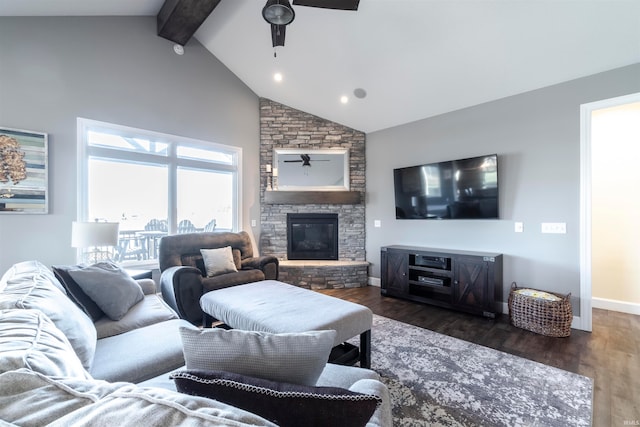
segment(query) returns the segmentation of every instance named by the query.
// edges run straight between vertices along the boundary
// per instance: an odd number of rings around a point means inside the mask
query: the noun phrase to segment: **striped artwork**
[[[4,128],[0,127],[0,213],[31,213],[44,214],[48,213],[48,137],[46,133]]]

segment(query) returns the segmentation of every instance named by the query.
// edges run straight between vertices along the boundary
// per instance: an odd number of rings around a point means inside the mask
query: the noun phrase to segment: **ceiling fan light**
[[[288,0],[268,0],[262,11],[262,16],[268,23],[276,25],[288,25],[294,20],[295,14]]]

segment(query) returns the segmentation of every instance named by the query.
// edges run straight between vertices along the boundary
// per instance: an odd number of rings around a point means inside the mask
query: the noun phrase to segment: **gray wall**
[[[49,133],[49,167],[50,211],[48,215],[0,215],[0,273],[20,260],[37,259],[48,265],[70,263],[75,260],[75,250],[70,247],[71,222],[76,219],[76,118],[81,117],[236,146],[243,147],[243,229],[249,230],[250,218],[259,218],[259,112],[257,96],[193,38],[187,45],[183,57],[174,54],[171,42],[156,36],[155,17],[97,17],[30,18],[0,17],[0,126],[45,132]]]
[[[391,244],[411,244],[434,247],[496,251],[505,254],[505,286],[512,282],[579,295],[579,104],[640,91],[640,64],[631,66],[374,133],[367,135],[367,260],[372,263],[371,276],[379,277],[379,247]],[[243,147],[243,228],[249,230],[249,220],[259,218],[259,98],[195,40],[188,42],[184,57],[173,54],[172,43],[156,36],[154,17],[32,18],[0,17],[0,126],[46,132],[49,136],[50,213],[46,215],[0,215],[0,273],[20,260],[37,259],[48,265],[73,262],[75,253],[70,246],[71,223],[76,217],[76,117],[82,117]],[[496,152],[500,155],[500,195],[501,221],[395,221],[392,179],[392,168]],[[567,235],[541,235],[540,222],[567,222]],[[513,221],[524,221],[524,234],[513,233]],[[375,219],[383,220],[381,229],[372,227]]]
[[[504,254],[504,302],[511,282],[561,292],[571,292],[574,298],[574,313],[579,314],[577,303],[580,293],[579,274],[580,104],[610,98],[640,91],[640,64],[626,67],[408,124],[368,134],[366,155],[367,161],[367,260],[372,263],[371,276],[380,278],[380,247],[393,244],[417,245],[430,247],[500,252]],[[454,220],[448,221],[396,220],[393,190],[393,168],[492,153],[499,154],[500,220]],[[540,234],[541,222],[567,222],[567,235]],[[524,233],[514,233],[514,221],[524,221]],[[373,228],[375,219],[382,220],[382,228]]]

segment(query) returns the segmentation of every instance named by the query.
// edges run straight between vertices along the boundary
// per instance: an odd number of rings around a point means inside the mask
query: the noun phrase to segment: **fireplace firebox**
[[[287,258],[290,260],[338,260],[338,214],[287,213]]]

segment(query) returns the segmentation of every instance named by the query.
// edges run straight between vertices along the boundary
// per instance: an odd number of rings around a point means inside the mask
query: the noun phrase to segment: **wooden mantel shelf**
[[[265,203],[270,204],[357,204],[361,203],[361,193],[356,191],[282,191],[277,190],[273,191],[265,191],[264,198]]]

